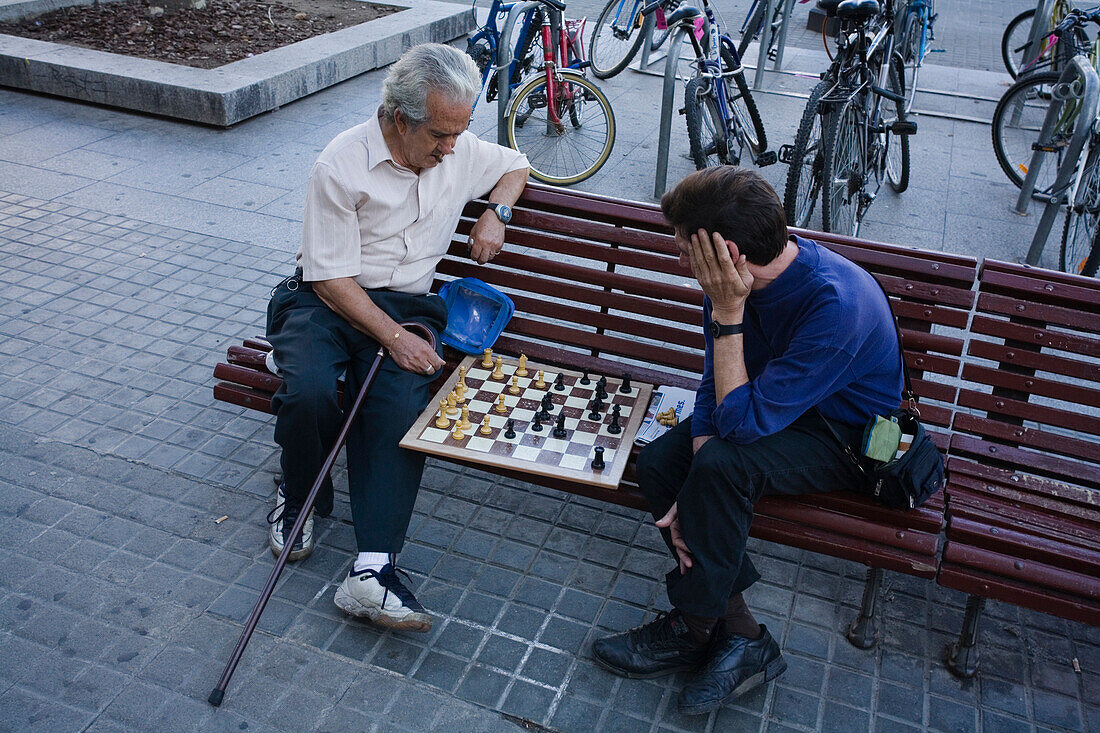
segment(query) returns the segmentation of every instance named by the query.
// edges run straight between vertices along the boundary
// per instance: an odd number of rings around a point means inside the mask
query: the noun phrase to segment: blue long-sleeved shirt
[[[706,346],[704,373],[697,393],[692,419],[692,436],[715,435],[741,445],[782,430],[816,404],[828,420],[855,426],[864,424],[875,414],[887,414],[900,405],[903,382],[896,332],[887,301],[870,274],[857,265],[810,240],[794,237],[800,249],[797,257],[776,280],[748,297],[743,329],[744,357],[750,381],[730,392],[720,404],[716,404],[712,338],[704,327]],[[711,320],[711,302],[704,299],[704,325]],[[755,310],[760,328],[749,312]]]

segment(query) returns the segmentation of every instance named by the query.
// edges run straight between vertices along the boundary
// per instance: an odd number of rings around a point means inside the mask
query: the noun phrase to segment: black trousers
[[[637,463],[637,478],[655,519],[665,515],[673,503],[677,502],[681,531],[695,562],[683,576],[676,567],[665,576],[670,604],[685,612],[709,618],[723,615],[729,597],[745,590],[761,577],[745,551],[756,502],[764,495],[804,495],[865,486],[862,476],[815,412],[809,412],[782,431],[742,446],[714,437],[693,456],[690,418],[641,450]],[[834,424],[841,437],[856,446],[862,430]],[[668,530],[661,530],[666,543],[672,551]]]
[[[337,381],[345,374],[344,404],[353,402],[377,353],[378,343],[328,308],[305,283],[291,277],[276,288],[269,303],[267,333],[284,380],[271,401],[277,416],[274,440],[282,447],[281,461],[288,503],[302,505],[336,437],[344,417],[337,401]],[[402,547],[423,472],[424,454],[399,448],[398,442],[426,406],[434,376],[409,373],[386,357],[347,438],[346,446],[350,499],[358,551],[397,553]],[[386,291],[368,291],[372,301],[397,321],[417,320],[438,333],[446,327],[446,311],[442,300],[436,295],[416,296]],[[329,480],[319,496],[315,510],[322,517],[332,513],[333,489]]]

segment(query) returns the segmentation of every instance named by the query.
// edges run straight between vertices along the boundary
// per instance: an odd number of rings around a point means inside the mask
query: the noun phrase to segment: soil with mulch
[[[353,0],[286,0],[282,3],[241,0],[208,0],[205,8],[170,11],[159,14],[151,6],[163,6],[155,0],[125,0],[64,8],[45,14],[13,22],[0,23],[0,33],[202,68],[213,68],[319,35],[339,30],[403,10],[396,6],[370,4]]]

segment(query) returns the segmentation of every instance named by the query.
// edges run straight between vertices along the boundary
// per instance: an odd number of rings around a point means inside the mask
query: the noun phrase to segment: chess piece
[[[566,438],[567,432],[565,428],[565,417],[564,412],[558,414],[556,427],[553,432],[553,437],[560,439]]]
[[[439,415],[435,423],[436,427],[442,429],[448,429],[450,426],[450,421],[446,416],[447,406],[447,401],[445,398],[440,400]]]
[[[602,400],[607,398],[608,394],[606,390],[607,383],[606,378],[601,376],[596,385],[596,397]]]
[[[556,376],[553,387],[555,391],[565,391],[564,378],[563,373],[559,372]]]
[[[543,428],[541,421],[541,413],[536,412],[534,416],[532,424],[530,429],[534,432],[541,432]]]
[[[605,449],[599,445],[594,448],[594,457],[591,466],[593,470],[599,471],[605,468],[605,463],[603,458]]]
[[[537,379],[534,386],[538,389],[545,389],[547,385],[544,380],[544,373],[542,370],[538,370]]]
[[[587,419],[597,421],[602,420],[601,410],[603,409],[603,404],[598,395],[590,403],[590,412]]]
[[[552,396],[547,392],[543,397],[541,401],[542,407],[542,411],[548,414],[552,413],[554,409],[554,405],[552,400]]]
[[[618,435],[622,429],[620,423],[620,416],[621,408],[617,404],[613,406],[613,411],[612,420],[607,429],[610,434]]]
[[[521,390],[518,385],[518,376],[513,375],[511,385],[508,391],[512,394],[520,394]]]
[[[506,425],[506,430],[504,434],[505,438],[510,440],[515,438],[516,434],[514,428],[514,419],[508,419]]]
[[[469,419],[469,406],[465,404],[462,408],[460,425],[463,431],[471,431],[472,425]]]
[[[460,423],[456,420],[454,430],[450,436],[456,441],[462,441],[465,437]]]
[[[466,402],[465,393],[467,389],[465,385],[460,382],[455,386],[456,402],[459,406]]]
[[[631,378],[629,373],[624,373],[622,376],[622,382],[618,391],[623,394],[627,394],[631,393],[632,389],[631,382]]]
[[[494,407],[495,411],[502,414],[507,412],[507,408],[505,402],[506,398],[502,393],[498,399],[496,406]]]
[[[578,382],[583,385],[588,385],[590,382],[589,373],[589,369],[584,369],[582,377]]]
[[[448,407],[447,408],[447,414],[450,418],[456,416],[459,412],[457,405],[457,395],[452,391],[446,398]]]
[[[465,366],[459,366],[459,377],[458,384],[462,386],[464,389],[468,387],[465,380],[467,370]]]
[[[481,364],[482,368],[489,368],[493,366],[492,353],[492,348],[485,348],[483,352],[483,358]]]
[[[495,362],[495,366],[494,370],[491,375],[491,378],[495,380],[499,380],[503,379],[505,375],[502,370],[503,364],[503,357],[497,355]]]
[[[490,425],[490,419],[488,415],[483,418],[480,430],[482,435],[491,435],[492,431]]]
[[[524,354],[520,354],[518,361],[518,368],[516,374],[521,377],[525,377],[528,376],[528,371],[526,368],[527,358]]]

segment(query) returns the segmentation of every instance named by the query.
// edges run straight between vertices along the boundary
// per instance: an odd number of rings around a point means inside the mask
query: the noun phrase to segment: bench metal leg
[[[856,647],[862,649],[868,649],[874,646],[878,640],[878,620],[875,616],[876,607],[883,580],[883,570],[879,568],[869,568],[859,614],[849,627],[847,634],[848,640]]]
[[[963,626],[959,639],[951,646],[946,663],[948,668],[955,676],[963,678],[970,678],[977,672],[979,661],[979,653],[977,645],[980,617],[985,605],[986,599],[980,596],[970,595],[967,602]]]

